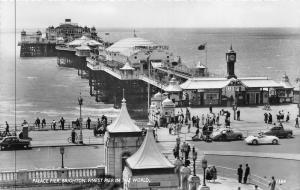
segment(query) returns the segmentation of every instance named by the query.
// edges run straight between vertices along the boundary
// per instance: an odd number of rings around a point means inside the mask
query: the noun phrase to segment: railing
[[[161,82],[154,76],[150,76],[150,77],[146,74],[142,73],[139,71],[121,71],[118,69],[112,68],[107,66],[103,63],[91,58],[87,58],[86,60],[88,61],[87,66],[92,69],[95,70],[102,70],[121,80],[142,80],[150,84],[159,88],[165,89],[167,85],[166,84]]]
[[[44,179],[52,180],[57,179],[74,179],[78,178],[82,179],[91,178],[95,178],[101,176],[105,174],[105,166],[96,166],[98,167],[78,168],[67,168],[49,169],[27,170],[19,170],[15,172],[10,171],[6,171],[0,172],[0,188],[1,186],[10,185],[23,185],[36,184],[35,180]]]
[[[237,173],[236,175],[237,169],[221,166],[217,166],[215,165],[216,169],[217,167],[218,175],[219,175],[224,177],[233,178],[237,179]],[[249,182],[252,184],[253,184],[257,185],[263,189],[267,189],[269,186],[269,182],[268,180],[264,178],[254,174],[250,174],[249,178]],[[276,190],[282,190],[277,184]]]

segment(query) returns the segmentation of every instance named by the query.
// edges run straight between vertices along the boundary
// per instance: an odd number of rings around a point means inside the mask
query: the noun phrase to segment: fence
[[[105,175],[105,166],[96,166],[98,167],[80,168],[68,168],[50,169],[28,170],[19,170],[15,172],[7,171],[0,172],[0,187],[14,185],[30,185],[35,184],[42,179],[45,181],[45,178],[50,183],[51,183],[51,179],[55,184],[54,180],[59,181],[56,179],[62,180],[62,179],[66,180],[71,179],[83,179],[94,178]]]
[[[257,185],[263,189],[268,189],[270,180],[269,182],[267,179],[254,174],[251,174],[248,179],[249,179],[249,183]],[[218,166],[214,166],[217,168],[218,174],[219,175],[225,177],[237,179],[237,169],[229,168],[230,167]],[[276,190],[282,190],[277,184]]]

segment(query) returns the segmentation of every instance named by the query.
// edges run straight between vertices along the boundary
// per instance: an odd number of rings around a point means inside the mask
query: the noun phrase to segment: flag
[[[202,44],[198,46],[198,50],[205,50],[206,44],[208,43],[203,43],[205,44]]]

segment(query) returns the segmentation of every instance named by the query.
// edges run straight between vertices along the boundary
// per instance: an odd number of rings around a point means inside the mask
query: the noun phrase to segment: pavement
[[[33,147],[46,147],[65,146],[82,146],[81,144],[77,144],[69,143],[67,138],[71,137],[71,131],[69,130],[52,130],[48,131],[30,131],[28,136],[32,138],[31,145]],[[83,137],[83,141],[84,145],[99,145],[103,144],[103,137],[95,137],[93,133],[93,130],[83,129],[82,131]],[[77,135],[79,135],[80,131],[76,130]]]

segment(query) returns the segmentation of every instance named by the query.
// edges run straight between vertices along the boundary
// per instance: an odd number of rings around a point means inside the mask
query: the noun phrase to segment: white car
[[[246,138],[245,141],[248,144],[256,145],[261,144],[273,144],[275,145],[279,144],[279,138],[275,136],[270,136],[262,134],[258,134],[260,135],[255,136],[257,135],[251,135]]]

